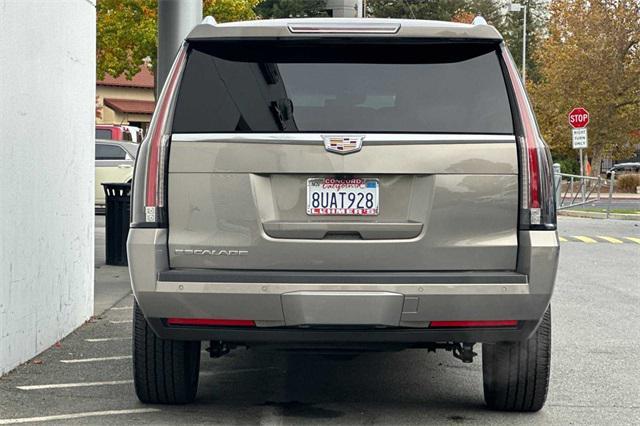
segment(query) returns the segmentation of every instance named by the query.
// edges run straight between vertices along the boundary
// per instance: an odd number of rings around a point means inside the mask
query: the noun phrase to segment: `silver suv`
[[[159,100],[148,137],[141,146],[135,171],[131,229],[128,242],[129,265],[135,298],[133,355],[136,392],[141,401],[151,403],[186,403],[196,398],[201,342],[210,342],[209,353],[218,357],[238,346],[281,346],[327,351],[412,348],[446,349],[465,363],[477,356],[473,345],[482,344],[485,401],[493,409],[536,412],[545,404],[549,375],[551,326],[549,304],[555,278],[559,251],[548,149],[541,138],[526,94],[504,42],[493,27],[430,21],[359,19],[289,19],[195,26],[178,53]]]

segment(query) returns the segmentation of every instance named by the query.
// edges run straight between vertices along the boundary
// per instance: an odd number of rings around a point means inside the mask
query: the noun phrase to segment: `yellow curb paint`
[[[640,244],[640,238],[628,237],[623,237],[628,240],[629,240],[638,244]]]
[[[563,237],[559,237],[559,241],[562,242],[568,242],[569,240]]]
[[[574,236],[572,237],[586,243],[597,243],[598,241],[592,238],[585,236]]]
[[[621,244],[624,242],[621,240],[616,238],[605,236],[597,236],[597,238],[599,238],[614,244]]]

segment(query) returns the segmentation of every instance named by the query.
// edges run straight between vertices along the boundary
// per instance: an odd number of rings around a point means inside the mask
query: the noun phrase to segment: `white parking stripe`
[[[132,320],[110,320],[109,323],[114,324],[119,324],[132,323]]]
[[[49,384],[41,385],[36,385],[16,386],[17,389],[24,390],[34,390],[49,389],[72,388],[80,387],[103,386],[129,384],[133,383],[133,380],[120,380],[118,381],[90,382],[70,383]]]
[[[61,363],[79,363],[98,362],[116,360],[130,359],[132,358],[131,354],[126,356],[116,356],[96,358],[88,358],[74,359],[60,360]]]
[[[117,415],[126,414],[142,414],[162,411],[160,409],[152,408],[144,408],[140,409],[115,410],[86,412],[36,417],[5,419],[0,419],[0,425],[19,424],[23,423],[52,421],[74,419],[92,417]]]
[[[124,307],[113,307],[109,309],[111,310],[131,310],[134,308],[131,306],[126,306]]]
[[[84,340],[87,342],[103,342],[114,341],[129,340],[132,338],[130,337],[112,337],[110,338],[89,338]]]

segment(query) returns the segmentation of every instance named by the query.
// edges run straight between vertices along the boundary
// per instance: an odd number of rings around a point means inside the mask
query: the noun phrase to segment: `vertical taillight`
[[[556,229],[556,218],[550,153],[539,133],[535,120],[532,108],[527,97],[524,86],[513,61],[507,50],[503,48],[502,52],[513,91],[522,129],[518,140],[521,168],[521,209],[523,213],[520,218],[521,226],[527,229]]]
[[[170,131],[172,107],[179,80],[186,60],[186,46],[182,46],[176,57],[157,102],[149,131],[149,145],[146,172],[145,199],[145,222],[162,223],[165,219],[163,212],[165,205],[165,199],[164,181],[166,165],[166,157],[170,135]]]

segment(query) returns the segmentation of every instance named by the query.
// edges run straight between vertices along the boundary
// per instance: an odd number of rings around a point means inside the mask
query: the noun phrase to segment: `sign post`
[[[569,123],[572,128],[572,147],[579,150],[580,162],[580,175],[584,177],[585,173],[583,155],[583,149],[588,148],[587,126],[590,118],[589,113],[585,108],[579,107],[571,109],[568,115],[568,119]],[[581,183],[582,201],[585,202],[585,185]]]

